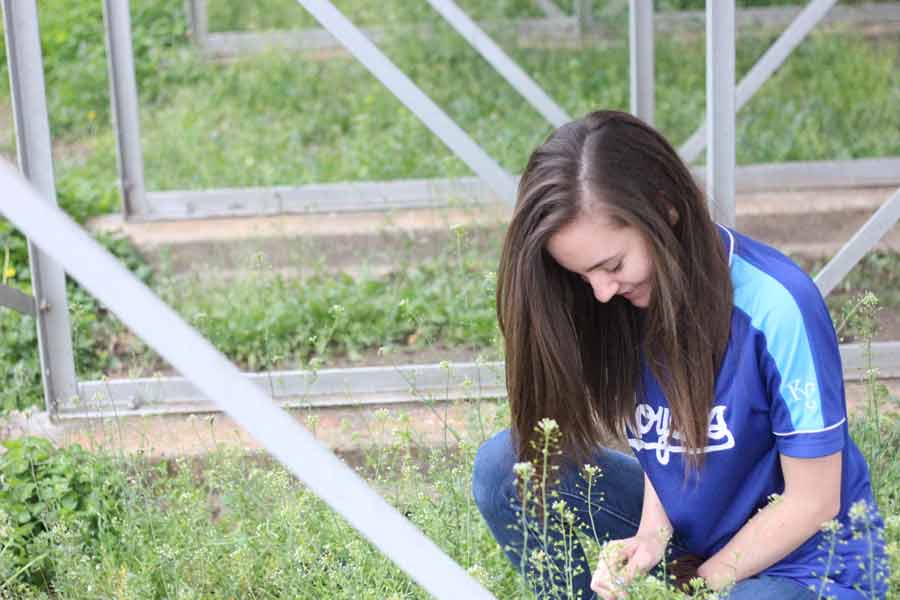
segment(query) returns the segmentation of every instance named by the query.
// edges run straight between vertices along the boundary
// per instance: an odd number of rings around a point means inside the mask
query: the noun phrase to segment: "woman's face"
[[[617,295],[621,295],[636,307],[646,308],[649,304],[652,287],[651,277],[653,266],[648,244],[643,235],[635,227],[620,227],[604,214],[581,214],[577,218],[550,237],[547,244],[547,250],[560,266],[580,276],[592,288],[595,298],[604,304]]]

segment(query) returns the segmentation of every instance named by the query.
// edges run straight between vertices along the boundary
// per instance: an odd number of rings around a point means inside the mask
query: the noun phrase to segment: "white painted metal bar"
[[[734,198],[735,192],[735,0],[706,0],[707,29],[706,40],[706,87],[708,132],[707,139],[710,151],[708,155],[706,181],[713,218],[722,225],[734,226],[735,220]]]
[[[314,408],[352,406],[381,406],[393,404],[506,398],[505,368],[501,361],[479,364],[463,363],[408,365],[321,370],[317,372],[299,371],[243,374],[249,381],[265,391],[283,408]],[[186,379],[178,377],[148,378],[79,382],[79,399],[60,407],[59,419],[101,418],[115,416],[140,416],[218,411],[218,407]],[[900,342],[877,342],[872,345],[873,367],[878,368],[880,377],[900,377]],[[859,344],[840,345],[845,380],[864,378],[867,367],[864,347]]]
[[[22,202],[30,200],[36,204],[56,205],[56,191],[53,170],[51,140],[46,100],[36,2],[28,0],[2,0],[4,28],[11,86],[12,105],[19,166],[40,194],[17,199]],[[58,402],[77,395],[76,378],[64,270],[29,239],[29,257],[33,291],[36,299],[38,345],[45,402],[49,413],[54,414]]]
[[[14,288],[0,284],[0,306],[12,309],[22,314],[28,315],[33,317],[36,316],[36,311],[34,299],[30,296]]]
[[[20,230],[63,266],[80,284],[119,317],[125,324],[239,423],[275,457],[434,597],[449,600],[462,598],[485,599],[493,597],[465,571],[368,486],[353,470],[343,463],[284,411],[278,408],[262,390],[247,379],[219,352],[76,224],[59,210],[39,201],[36,195],[8,164],[0,161],[0,211]]]
[[[900,188],[872,216],[852,237],[847,243],[828,263],[815,277],[815,281],[823,296],[827,296],[847,274],[862,258],[900,219]]]
[[[129,8],[128,0],[104,0],[104,19],[106,31],[106,45],[114,127],[116,132],[117,152],[123,208],[126,218],[141,217],[149,212],[145,195],[144,169],[141,145],[138,96],[134,65]]]
[[[497,163],[477,144],[436,104],[425,94],[372,43],[341,13],[327,0],[296,0],[330,32],[377,78],[464,162],[478,175],[501,197],[513,205],[516,197],[516,187],[513,177]]]
[[[637,117],[650,124],[654,123],[655,99],[653,5],[653,0],[629,0],[629,45],[630,67],[630,111]]]
[[[428,0],[429,3],[484,59],[546,119],[555,127],[559,127],[573,119],[523,70],[452,0]]]
[[[824,19],[837,0],[812,0],[790,24],[787,28],[741,80],[736,90],[735,111],[740,110],[784,62],[791,53],[818,23]],[[690,163],[697,159],[706,146],[706,127],[704,122],[679,149],[679,153],[686,162]]]

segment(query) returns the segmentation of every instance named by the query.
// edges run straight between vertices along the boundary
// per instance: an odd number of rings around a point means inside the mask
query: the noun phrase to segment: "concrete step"
[[[486,204],[475,208],[415,209],[386,212],[314,214],[136,223],[124,222],[119,215],[104,216],[88,223],[92,231],[119,232],[132,241],[154,266],[173,275],[188,273],[219,280],[272,270],[293,277],[320,270],[381,273],[456,249],[457,242],[480,250],[499,249],[509,209],[506,205]],[[835,189],[831,190],[756,192],[737,195],[737,229],[787,252],[810,259],[826,258],[834,254],[890,195],[893,188]],[[900,227],[895,226],[876,247],[900,252]]]

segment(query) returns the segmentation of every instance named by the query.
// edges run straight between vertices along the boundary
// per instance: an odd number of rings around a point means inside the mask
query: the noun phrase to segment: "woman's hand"
[[[668,541],[668,537],[657,533],[647,534],[639,534],[634,537],[610,541],[602,547],[598,564],[591,581],[591,588],[603,600],[618,600],[626,597],[625,588],[636,576],[645,574],[663,559]]]

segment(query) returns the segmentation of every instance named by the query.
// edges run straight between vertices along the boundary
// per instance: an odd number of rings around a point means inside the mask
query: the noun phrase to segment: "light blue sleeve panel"
[[[760,357],[760,363],[769,393],[770,418],[779,449],[784,454],[803,457],[823,456],[840,450],[844,444],[843,426],[845,419],[842,372],[837,342],[828,311],[817,289],[803,272],[788,270],[781,274],[787,285],[743,258],[736,255],[732,269],[735,280],[735,304],[751,318],[752,327],[761,334],[764,344]]]

